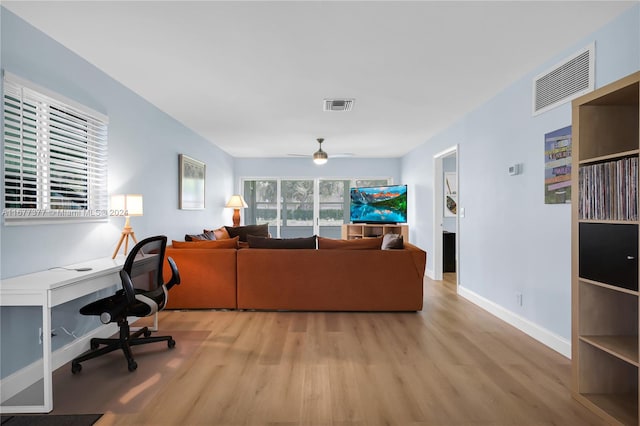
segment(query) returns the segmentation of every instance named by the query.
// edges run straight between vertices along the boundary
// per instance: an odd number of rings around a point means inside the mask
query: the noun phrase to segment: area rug
[[[71,365],[68,363],[55,371],[53,375],[53,415],[102,413],[111,412],[121,414],[138,412],[154,396],[195,352],[210,333],[209,331],[170,331],[176,342],[175,348],[169,350],[165,342],[132,347],[133,353],[138,366],[135,371],[129,372],[125,358],[121,351],[115,351],[106,355],[82,363],[82,371],[75,375],[71,373]]]
[[[90,426],[95,424],[102,415],[100,414],[84,414],[82,415],[26,415],[2,416],[1,421],[1,426]]]

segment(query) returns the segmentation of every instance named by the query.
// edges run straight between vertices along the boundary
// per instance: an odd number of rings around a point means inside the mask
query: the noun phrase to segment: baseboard
[[[525,333],[571,360],[571,342],[568,340],[546,329],[519,315],[518,315],[464,287],[458,285],[458,294],[466,299],[482,308],[497,317]]]
[[[118,328],[117,324],[109,324],[97,328],[52,353],[51,357],[52,370],[59,368],[88,349],[90,345],[90,339],[95,337],[102,338],[107,338],[118,332]],[[3,379],[0,388],[0,402],[4,403],[6,400],[11,398],[43,378],[43,360],[39,359]]]
[[[435,277],[434,270],[430,269],[426,269],[426,271],[425,275],[429,278],[433,280],[435,280]]]

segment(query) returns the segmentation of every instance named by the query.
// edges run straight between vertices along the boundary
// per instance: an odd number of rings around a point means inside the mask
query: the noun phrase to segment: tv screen
[[[407,223],[407,185],[392,185],[390,186],[364,187],[350,188],[350,219],[352,223]]]

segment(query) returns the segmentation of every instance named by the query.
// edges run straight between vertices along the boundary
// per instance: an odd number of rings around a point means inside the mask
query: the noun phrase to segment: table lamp
[[[126,220],[120,239],[112,257],[114,260],[124,240],[124,254],[126,257],[128,250],[128,245],[129,237],[131,237],[134,243],[138,243],[130,223],[130,216],[143,216],[143,196],[140,194],[119,194],[117,195],[112,195],[110,201],[110,208],[111,216],[125,216]]]
[[[244,208],[249,207],[241,195],[233,195],[228,202],[225,207],[230,208],[234,208],[233,219],[233,226],[235,227],[240,226],[240,208]]]

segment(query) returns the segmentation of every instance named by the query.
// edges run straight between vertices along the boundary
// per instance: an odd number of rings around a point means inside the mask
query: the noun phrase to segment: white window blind
[[[51,221],[103,220],[108,217],[107,176],[107,118],[101,114],[40,88],[13,75],[5,73],[3,89],[4,137],[4,206],[3,215],[6,223],[27,221],[32,224],[34,220]]]

